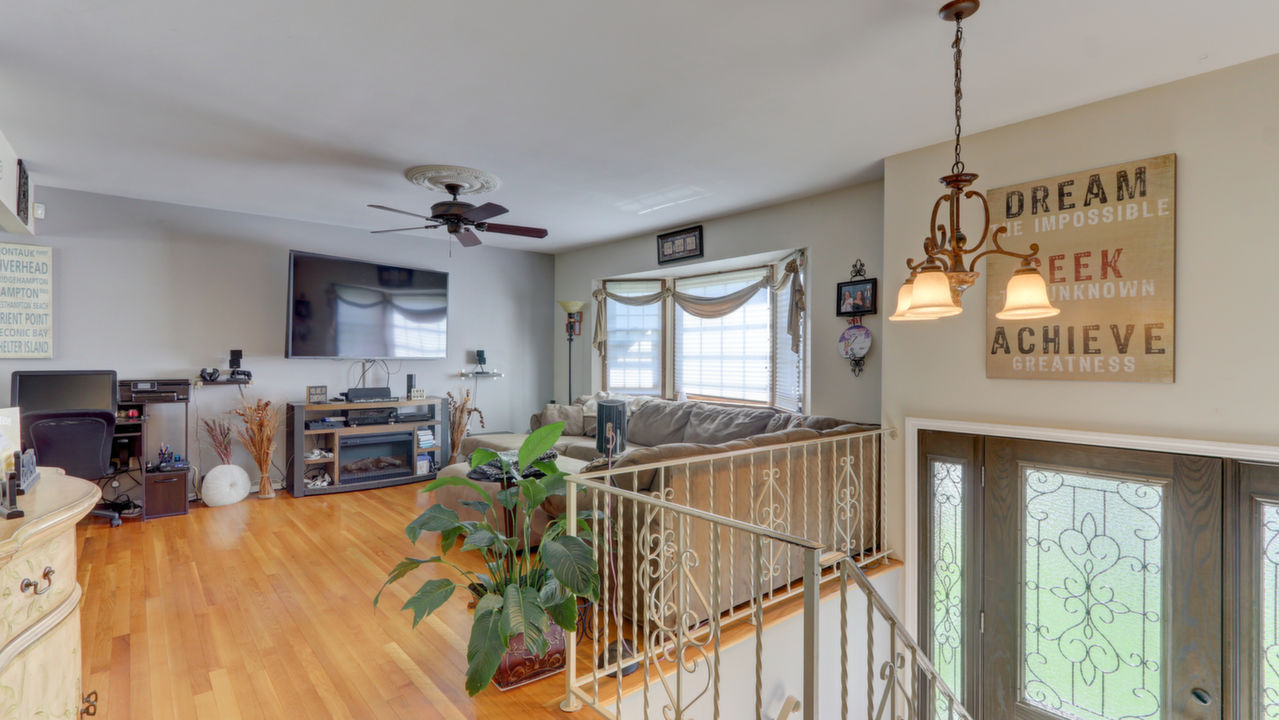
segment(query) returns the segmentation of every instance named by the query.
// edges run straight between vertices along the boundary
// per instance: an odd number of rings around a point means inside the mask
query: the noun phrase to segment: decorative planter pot
[[[201,495],[206,505],[211,506],[222,506],[236,503],[248,496],[251,489],[251,483],[248,473],[238,465],[222,464],[213,468],[204,476],[201,486]]]
[[[547,632],[548,650],[545,656],[539,658],[533,655],[525,648],[522,634],[513,636],[492,681],[500,690],[508,690],[557,673],[565,668],[566,660],[566,650],[565,633],[561,627],[551,621]]]
[[[261,476],[258,497],[264,499],[273,498],[275,494],[270,478],[269,473],[263,473]]]

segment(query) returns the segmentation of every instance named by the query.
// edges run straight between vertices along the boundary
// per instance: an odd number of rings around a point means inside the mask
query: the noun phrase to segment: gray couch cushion
[[[770,408],[729,407],[706,403],[696,402],[691,404],[692,408],[682,439],[685,443],[695,443],[718,444],[732,440],[745,438],[762,433],[777,413]]]
[[[693,403],[652,399],[631,409],[627,422],[626,440],[628,444],[633,442],[638,445],[653,446],[681,442],[692,410]]]
[[[538,416],[539,423],[538,427],[558,422],[565,422],[562,434],[566,436],[584,436],[584,408],[580,405],[563,405],[551,403],[546,405]]]
[[[799,416],[786,412],[778,412],[770,419],[763,432],[765,434],[773,433],[791,427],[795,420]]]

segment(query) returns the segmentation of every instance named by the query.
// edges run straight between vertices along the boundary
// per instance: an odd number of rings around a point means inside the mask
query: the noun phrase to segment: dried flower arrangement
[[[477,408],[470,406],[473,401],[471,391],[467,388],[464,392],[458,391],[462,397],[460,401],[450,392],[445,393],[449,401],[450,425],[452,432],[450,440],[450,458],[458,454],[462,440],[466,434],[467,426],[473,413],[479,416],[481,428],[486,428],[483,413]]]
[[[222,464],[230,464],[232,451],[231,444],[232,427],[220,419],[211,420],[205,419],[203,425],[214,451]]]
[[[274,498],[274,491],[270,479],[270,469],[272,456],[275,448],[275,436],[282,419],[282,406],[273,404],[269,401],[258,398],[252,405],[245,399],[242,407],[233,411],[243,420],[244,427],[237,430],[237,435],[255,461],[261,476],[259,491],[259,498]]]

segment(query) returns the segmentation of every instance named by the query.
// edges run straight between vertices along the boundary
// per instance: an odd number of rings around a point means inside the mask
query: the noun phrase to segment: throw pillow
[[[547,404],[543,409],[541,415],[542,426],[558,422],[564,422],[564,427],[562,435],[568,436],[572,435],[579,436],[584,435],[584,410],[582,406],[573,405]]]
[[[682,440],[686,442],[716,444],[738,439],[750,437],[764,432],[770,421],[776,415],[776,411],[766,408],[738,408],[697,402],[692,404],[692,408]]]
[[[641,404],[632,405],[627,423],[627,442],[647,446],[654,446],[682,442],[684,434],[692,409],[691,404],[655,399],[651,399]]]

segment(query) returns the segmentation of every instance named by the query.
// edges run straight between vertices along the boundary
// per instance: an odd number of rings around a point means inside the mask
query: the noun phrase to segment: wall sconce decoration
[[[1029,319],[1051,317],[1061,312],[1049,302],[1045,281],[1033,263],[1039,249],[1037,244],[1030,244],[1028,253],[1019,253],[1003,248],[999,239],[1008,229],[1002,225],[991,231],[989,203],[983,193],[969,188],[979,178],[976,173],[966,172],[961,156],[962,49],[963,45],[962,19],[973,15],[980,6],[979,0],[950,0],[939,11],[941,19],[955,23],[954,64],[955,150],[951,173],[939,179],[949,189],[935,201],[931,216],[929,236],[924,240],[924,258],[917,262],[912,258],[906,261],[911,274],[899,290],[897,308],[890,320],[927,320],[956,315],[962,312],[961,296],[981,274],[975,270],[977,262],[987,255],[1003,255],[1021,259],[1021,265],[1008,282],[1005,308],[995,315],[1002,319]],[[976,243],[970,246],[968,237],[961,228],[960,200],[978,200],[983,212],[981,232]],[[944,203],[947,211],[946,224],[939,224],[938,217]]]

